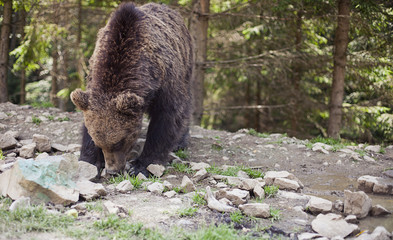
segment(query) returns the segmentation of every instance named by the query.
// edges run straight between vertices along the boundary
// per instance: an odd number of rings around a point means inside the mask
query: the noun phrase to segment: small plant
[[[54,116],[50,115],[46,117],[49,119],[47,120],[54,121]]]
[[[179,194],[186,191],[183,190],[185,189],[183,189],[179,187],[174,187],[172,190]]]
[[[58,118],[58,121],[61,122],[66,121],[70,121],[70,118],[66,116],[67,117],[62,118]]]
[[[179,150],[175,152],[175,155],[184,160],[185,159],[189,158],[189,153],[185,150],[179,149]]]
[[[281,211],[278,209],[270,208],[271,221],[273,222],[276,221],[280,220],[281,216]]]
[[[271,198],[273,197],[278,193],[279,187],[274,185],[270,185],[272,186],[265,186],[264,189],[266,197],[267,198]]]
[[[85,206],[86,206],[86,208],[89,212],[94,211],[100,213],[104,211],[104,207],[102,202],[100,201],[96,201],[98,202],[87,202]]]
[[[385,148],[383,147],[381,147],[379,153],[381,154],[385,154],[386,152]]]
[[[162,180],[158,177],[153,176],[149,176],[149,178],[145,181],[149,182],[153,182],[151,183],[157,182],[162,183]]]
[[[32,116],[32,122],[37,125],[40,125],[41,121],[42,122],[40,118],[36,116]]]
[[[127,174],[122,174],[113,177],[108,180],[109,183],[114,184],[118,184],[123,181],[125,180],[129,180],[134,187],[134,188],[138,189],[142,187],[141,186],[143,182],[144,181],[140,179],[135,176],[131,176]],[[151,180],[155,180],[153,179],[148,179]]]
[[[37,108],[47,108],[54,107],[54,105],[50,102],[33,102],[31,105],[32,107]]]
[[[250,134],[250,135],[262,138],[266,138],[269,137],[269,134],[265,133],[260,133],[256,131],[257,130],[251,128],[250,130],[249,128],[248,134]]]
[[[172,163],[171,165],[177,172],[191,174],[195,172],[196,171],[191,170],[191,166],[190,168],[187,164],[179,163]]]
[[[366,151],[362,149],[355,149],[354,151],[358,153],[360,157],[362,157],[366,155]]]
[[[206,200],[204,198],[203,194],[198,192],[196,192],[193,197],[192,199],[194,203],[198,205],[199,206],[203,206],[207,204]]]
[[[224,148],[218,143],[213,143],[211,146],[212,149],[218,151],[220,151]]]
[[[235,211],[231,213],[230,212],[230,217],[231,221],[236,223],[240,224],[244,218],[244,215],[239,211]]]
[[[5,158],[1,149],[0,150],[0,160],[4,160]]]
[[[254,178],[263,178],[264,176],[264,174],[258,170],[249,168],[250,167],[241,167],[241,170],[247,173],[249,177]]]
[[[178,211],[179,217],[190,217],[194,216],[198,209],[199,208],[190,207],[188,208],[182,209]]]

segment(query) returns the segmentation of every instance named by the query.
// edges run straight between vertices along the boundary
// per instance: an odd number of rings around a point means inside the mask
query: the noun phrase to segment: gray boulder
[[[320,214],[313,220],[311,224],[314,231],[327,238],[340,237],[344,238],[349,235],[357,229],[359,229],[357,225],[347,223],[342,217],[343,216],[331,213],[329,213],[325,215],[324,214]]]
[[[366,217],[370,211],[372,206],[372,201],[367,195],[367,194],[362,191],[356,192],[352,192],[348,190],[344,190],[344,214],[347,215],[354,215],[359,219]]]
[[[51,145],[50,140],[47,136],[38,134],[34,134],[33,137],[33,142],[36,143],[36,149],[40,152],[50,152],[51,150]]]
[[[239,209],[246,215],[252,217],[265,218],[269,218],[270,216],[270,205],[265,203],[249,203],[247,204],[239,205]]]

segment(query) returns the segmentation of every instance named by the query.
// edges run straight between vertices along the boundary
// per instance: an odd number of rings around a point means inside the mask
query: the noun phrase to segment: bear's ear
[[[141,111],[142,111],[144,104],[144,98],[140,97],[134,93],[128,92],[124,92],[120,94],[113,100],[113,101],[117,110],[118,111],[124,114],[131,115],[133,115]]]
[[[88,93],[83,91],[80,89],[76,89],[71,93],[70,97],[72,101],[80,110],[85,111],[88,109],[89,101],[89,95]]]

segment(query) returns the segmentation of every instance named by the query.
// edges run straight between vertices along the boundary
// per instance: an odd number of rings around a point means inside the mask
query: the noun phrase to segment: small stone
[[[51,150],[51,144],[49,138],[47,136],[38,134],[34,134],[33,137],[33,142],[37,143],[36,144],[36,149],[40,152],[50,152]]]
[[[77,218],[78,216],[78,211],[75,209],[71,209],[67,211],[66,210],[65,215],[70,216],[74,218]]]
[[[355,224],[359,223],[359,222],[356,216],[354,215],[348,215],[347,217],[346,215],[345,221],[349,223]]]
[[[67,152],[76,152],[81,150],[81,144],[69,144],[67,147]]]
[[[393,170],[387,170],[383,172],[384,175],[388,177],[393,178]]]
[[[157,164],[150,164],[147,168],[147,170],[151,173],[156,177],[161,177],[163,174],[165,170],[165,166]]]
[[[208,173],[204,167],[203,169],[202,169],[195,173],[195,175],[193,177],[194,181],[198,182],[204,179],[208,176]]]
[[[279,186],[280,189],[292,190],[296,191],[300,190],[301,187],[300,186],[296,181],[284,178],[275,178],[274,183],[274,185]]]
[[[173,189],[173,185],[168,181],[167,180],[163,181],[163,185],[165,189],[172,190]]]
[[[386,230],[383,226],[377,226],[371,234],[365,233],[361,234],[360,236],[355,239],[357,240],[388,240],[392,239],[392,234]]]
[[[78,180],[92,180],[97,177],[98,173],[97,167],[87,162],[83,161],[78,161]]]
[[[245,204],[248,200],[250,198],[249,191],[242,190],[238,189],[228,190],[220,189],[216,195],[217,199],[226,198],[230,200],[233,204],[237,206],[241,204]]]
[[[191,170],[196,171],[200,171],[198,170],[210,168],[210,164],[202,162],[197,163],[193,162],[190,163],[191,169]]]
[[[103,185],[98,183],[94,183],[87,180],[77,181],[77,188],[80,192],[80,194],[83,198],[87,200],[91,200],[98,197],[103,196],[105,196],[107,193]]]
[[[17,140],[9,133],[5,133],[7,134],[0,134],[0,149],[5,150],[11,149],[15,147],[17,144]]]
[[[163,195],[166,197],[171,198],[177,195],[176,191],[172,190],[171,191],[165,192]]]
[[[207,186],[206,189],[206,199],[208,208],[215,210],[219,212],[232,212],[236,211],[236,208],[229,206],[218,201],[214,196],[209,186]]]
[[[22,147],[19,151],[19,156],[23,158],[33,158],[34,156],[36,145],[37,144],[33,143],[31,144],[30,144],[22,146]]]
[[[67,147],[61,144],[53,143],[51,144],[53,145],[51,145],[54,150],[62,152],[66,152],[67,151]]]
[[[381,150],[381,146],[379,145],[369,145],[371,146],[367,146],[365,149],[365,150],[370,152],[379,153]]]
[[[227,198],[223,198],[219,200],[219,202],[225,205],[229,206],[233,206],[232,202],[228,199]]]
[[[44,152],[40,154],[35,158],[36,161],[44,159],[50,156],[49,155],[49,154],[45,152]]]
[[[159,194],[159,195],[163,193],[164,189],[164,185],[163,184],[158,182],[155,182],[151,184],[147,187],[148,191],[153,192],[151,193]]]
[[[137,178],[140,180],[147,180],[147,177],[143,174],[141,172],[139,173],[138,174],[136,177]]]
[[[228,185],[222,182],[218,182],[220,183],[217,183],[216,187],[219,188],[227,188],[228,186]]]
[[[121,182],[116,186],[116,190],[120,192],[121,193],[125,193],[130,191],[134,189],[134,187],[129,180],[125,180]]]
[[[245,179],[249,178],[248,174],[245,172],[241,170],[240,169],[237,173],[237,177],[243,178],[247,178]]]
[[[367,195],[367,194],[362,191],[356,192],[352,192],[348,190],[344,190],[344,214],[347,215],[351,215],[351,214],[355,215],[359,219],[363,218],[367,216],[372,207],[372,201]]]
[[[333,207],[334,209],[339,212],[343,212],[344,210],[344,203],[340,200],[336,200],[335,202],[334,200]]]
[[[324,166],[328,166],[330,164],[328,162],[324,162],[323,165]]]
[[[196,188],[193,183],[187,176],[183,176],[183,178],[181,184],[181,190],[184,192],[191,192],[196,190]]]
[[[343,216],[331,213],[329,213],[325,215],[324,214],[320,214],[312,221],[311,225],[313,230],[323,236],[328,238],[332,238],[338,236],[344,238],[349,235],[358,228],[357,225],[347,223],[342,217]]]
[[[18,155],[14,152],[8,154],[5,156],[10,157],[15,157]]]
[[[265,203],[248,203],[250,204],[245,204],[239,205],[239,209],[246,215],[252,217],[266,218],[270,217],[270,205]]]
[[[371,213],[370,211],[371,216],[380,216],[387,215],[391,214],[391,212],[382,206],[378,204],[376,205],[371,208]]]
[[[320,146],[314,146],[313,148],[312,146],[312,151],[317,152],[324,153],[325,154],[329,154],[329,151]]]
[[[237,134],[233,136],[232,135],[232,140],[236,140],[241,138],[247,135],[245,134]]]
[[[2,112],[0,112],[0,120],[2,120],[8,118],[8,115],[6,113]]]
[[[313,147],[320,147],[329,151],[333,150],[333,147],[329,145],[319,142],[318,142],[314,144],[313,143]]]
[[[377,161],[373,158],[366,155],[362,157],[364,158],[363,159],[367,162],[372,163],[376,162]]]
[[[255,197],[260,199],[264,199],[265,197],[265,193],[264,189],[261,184],[258,184],[254,187],[253,192]]]
[[[306,206],[306,208],[308,208],[311,213],[316,214],[323,213],[327,213],[331,211],[332,209],[332,202],[328,200],[322,198],[311,196],[310,200],[309,201]]]
[[[30,207],[30,198],[28,197],[22,197],[18,199],[13,202],[9,208],[9,212],[10,210],[11,212],[17,209],[21,208],[25,208]]]
[[[103,204],[105,211],[110,214],[117,214],[123,210],[124,212],[124,208],[122,206],[114,204],[114,203],[108,200],[109,201],[104,201]]]

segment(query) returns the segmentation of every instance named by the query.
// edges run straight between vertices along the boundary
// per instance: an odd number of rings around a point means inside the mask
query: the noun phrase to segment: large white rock
[[[357,183],[358,181],[358,187],[359,189],[368,193],[372,193],[371,192],[379,194],[393,194],[393,180],[389,178],[389,179],[367,175],[358,178]]]
[[[8,196],[14,200],[23,197],[30,197],[32,204],[51,202],[57,204],[61,204],[66,205],[78,201],[79,197],[79,192],[76,188],[75,180],[77,176],[78,163],[76,157],[72,155],[63,155],[61,156],[51,156],[45,159],[37,160],[35,161],[31,159],[21,159],[17,161],[12,169],[8,170],[0,175],[0,191],[3,196]]]
[[[367,146],[365,149],[365,150],[370,152],[379,153],[381,150],[381,146],[379,145],[369,145],[371,146]]]
[[[253,217],[265,218],[269,218],[270,216],[270,205],[265,203],[247,203],[249,204],[245,204],[239,205],[239,208],[245,215]]]
[[[19,151],[19,156],[23,158],[33,158],[34,156],[36,145],[35,143],[33,143],[26,145],[22,146],[20,150]]]
[[[301,188],[298,182],[294,180],[292,180],[285,178],[275,178],[274,181],[274,185],[278,186],[281,189],[288,190],[292,190],[297,191]]]
[[[327,238],[340,237],[344,238],[350,234],[355,230],[358,228],[357,225],[347,223],[342,217],[343,216],[331,213],[329,213],[325,215],[324,214],[320,214],[313,220],[311,224],[314,231]]]
[[[87,162],[83,161],[78,161],[78,179],[79,181],[84,180],[91,180],[95,178],[98,174],[98,172],[97,167]]]
[[[347,215],[354,215],[359,219],[366,217],[370,211],[372,207],[372,201],[367,195],[367,194],[362,191],[356,192],[352,192],[348,190],[344,190],[344,214]]]
[[[151,184],[147,187],[148,191],[149,191],[156,194],[162,194],[162,191],[163,193],[165,187],[164,186],[163,184],[158,182],[155,182]]]
[[[325,213],[331,212],[332,211],[332,207],[333,205],[331,201],[321,198],[313,196],[312,195],[309,201],[306,206],[309,210],[311,212],[314,214]]]
[[[201,169],[195,173],[194,177],[193,175],[193,180],[197,182],[198,182],[204,179],[208,176],[208,173],[205,168],[203,168]]]

